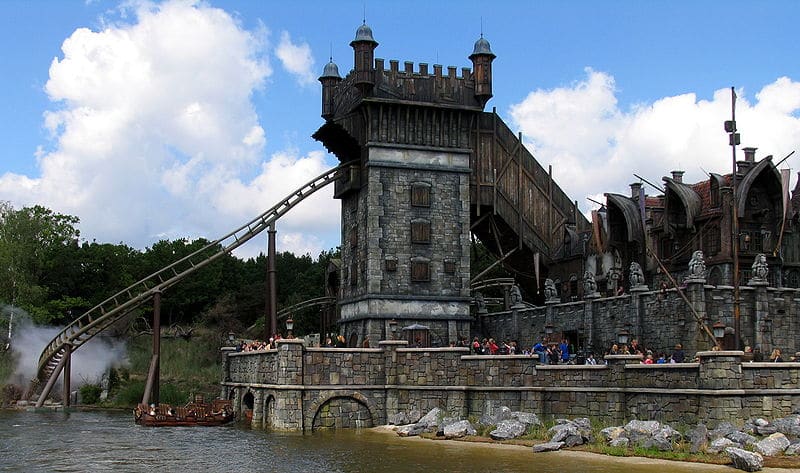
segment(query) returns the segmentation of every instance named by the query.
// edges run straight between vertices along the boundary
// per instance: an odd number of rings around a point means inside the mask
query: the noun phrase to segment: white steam
[[[5,380],[25,387],[36,375],[39,357],[46,346],[62,329],[57,327],[42,327],[34,325],[27,313],[16,307],[2,306],[4,336],[7,335],[8,327],[7,323],[13,310],[12,335],[9,342],[16,361],[15,370],[10,380]],[[73,388],[89,383],[99,383],[103,375],[112,367],[127,365],[127,352],[125,342],[107,337],[98,336],[92,339],[73,352],[71,362],[71,384]],[[48,380],[40,380],[43,384]]]

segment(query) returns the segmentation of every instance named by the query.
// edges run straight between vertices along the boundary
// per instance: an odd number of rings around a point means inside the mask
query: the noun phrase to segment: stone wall
[[[589,299],[577,302],[550,304],[546,306],[490,314],[482,317],[474,331],[476,335],[494,338],[498,340],[517,340],[521,347],[530,348],[534,342],[545,336],[545,325],[549,323],[555,328],[551,339],[559,342],[562,336],[572,335],[571,343],[601,356],[617,339],[617,335],[624,329],[655,353],[671,353],[676,343],[681,343],[687,351],[709,350],[713,343],[699,328],[697,320],[686,303],[675,289],[662,291],[635,291],[621,296]],[[800,350],[800,289],[770,287],[753,285],[742,287],[740,293],[741,348],[749,345],[766,360],[773,348],[780,348],[786,357]],[[697,313],[710,329],[715,322],[722,322],[730,333],[735,327],[733,312],[733,288],[729,286],[710,286],[701,281],[688,284],[684,292]]]
[[[450,415],[464,418],[492,413],[501,406],[532,412],[544,417],[587,416],[617,424],[633,418],[679,423],[705,422],[713,426],[722,421],[738,422],[751,417],[778,418],[800,410],[800,363],[759,363],[741,361],[744,355],[741,351],[709,351],[696,353],[698,362],[660,365],[643,365],[639,356],[625,355],[608,356],[602,365],[541,365],[531,356],[472,356],[466,348],[407,348],[406,341],[382,341],[377,349],[333,349],[305,348],[298,340],[283,340],[276,350],[228,354],[222,394],[233,401],[239,414],[250,408],[243,400],[253,398],[252,426],[294,430],[379,425],[400,414],[424,413],[435,407],[443,408]]]

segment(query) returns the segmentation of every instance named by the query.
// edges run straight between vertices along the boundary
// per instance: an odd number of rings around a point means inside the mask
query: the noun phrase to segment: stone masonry
[[[705,423],[713,426],[725,420],[734,423],[752,417],[778,418],[800,410],[800,363],[770,363],[744,362],[740,351],[705,351],[696,353],[699,362],[645,366],[637,355],[606,356],[606,365],[539,365],[534,357],[521,355],[471,356],[466,348],[408,348],[406,341],[381,341],[378,348],[345,349],[305,348],[300,340],[283,340],[276,350],[228,354],[222,395],[232,400],[239,415],[251,410],[253,427],[308,431],[323,428],[360,427],[384,424],[390,416],[414,411],[425,412],[439,406],[451,416],[463,418],[491,414],[502,406],[534,413],[542,417],[588,416],[613,425],[635,418],[675,423]]]

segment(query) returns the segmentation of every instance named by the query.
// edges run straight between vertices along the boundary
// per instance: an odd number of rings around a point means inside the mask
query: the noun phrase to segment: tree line
[[[39,205],[16,209],[7,202],[0,202],[0,305],[11,306],[24,310],[37,325],[64,325],[120,290],[210,243],[206,238],[162,240],[143,250],[133,248],[123,243],[113,244],[82,240],[78,229],[79,217],[61,214]],[[265,315],[267,259],[263,253],[256,257],[244,259],[228,254],[212,262],[166,292],[162,302],[162,324],[191,326],[200,323],[217,326],[222,330],[243,331]],[[308,255],[297,256],[288,252],[278,253],[276,259],[279,308],[323,295],[324,273],[330,259],[338,255],[335,249],[314,256]],[[299,314],[295,318],[298,330],[314,331],[318,324],[314,314]],[[145,306],[136,314],[147,319],[151,309]]]

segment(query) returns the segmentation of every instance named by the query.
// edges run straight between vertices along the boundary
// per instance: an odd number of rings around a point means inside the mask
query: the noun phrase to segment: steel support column
[[[64,408],[70,407],[71,401],[71,359],[72,345],[66,344],[64,353],[65,361],[63,371],[63,400],[62,404]]]
[[[153,302],[153,357],[155,361],[155,365],[153,375],[153,379],[151,399],[151,403],[159,406],[160,400],[160,350],[161,300],[161,291],[154,293]]]
[[[268,326],[270,331],[265,335],[265,341],[278,332],[277,323],[277,298],[276,275],[276,233],[275,224],[273,221],[268,231],[268,262],[267,305],[266,314],[269,320],[269,324],[264,323],[266,328]]]

